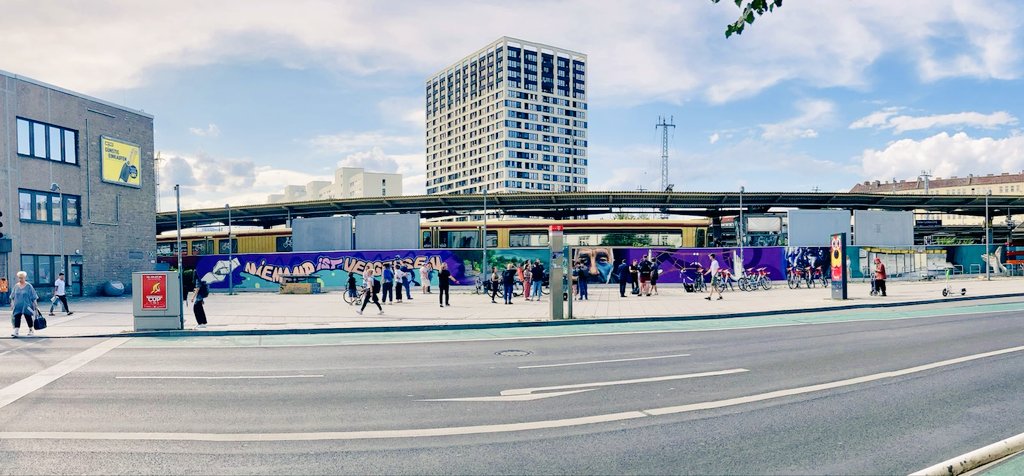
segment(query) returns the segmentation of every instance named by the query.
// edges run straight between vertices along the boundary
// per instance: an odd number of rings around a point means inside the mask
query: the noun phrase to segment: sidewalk
[[[212,294],[207,301],[208,327],[195,333],[226,331],[267,331],[360,328],[373,328],[518,323],[534,323],[548,321],[550,303],[545,295],[542,302],[528,302],[516,297],[514,305],[492,304],[489,297],[458,290],[451,295],[451,307],[440,308],[435,294],[421,294],[417,288],[411,301],[384,306],[384,315],[379,315],[372,303],[361,317],[354,307],[344,303],[340,292],[317,295],[282,295],[271,293]],[[827,289],[790,289],[778,282],[770,291],[725,291],[723,300],[707,301],[700,295],[685,292],[679,285],[663,286],[659,295],[618,297],[618,286],[590,286],[590,301],[573,301],[573,314],[576,320],[699,317],[713,318],[764,313],[783,313],[855,307],[866,307],[941,301],[945,282],[888,282],[888,297],[870,296],[868,283],[852,283],[849,288],[849,300],[833,301]],[[133,331],[131,296],[118,298],[88,298],[71,301],[74,316],[48,316],[49,327],[38,334],[42,336],[60,337],[106,335]],[[959,288],[967,288],[967,299],[988,296],[1024,295],[1024,278],[998,277],[989,282],[983,279],[964,279],[952,281],[957,296],[949,301],[959,300]],[[189,306],[185,314],[185,329],[195,328],[194,317]],[[2,337],[9,337],[9,331],[3,330]]]

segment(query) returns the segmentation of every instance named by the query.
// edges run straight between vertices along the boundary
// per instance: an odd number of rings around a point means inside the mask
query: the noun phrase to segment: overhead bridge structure
[[[624,192],[537,193],[512,193],[488,194],[486,198],[488,214],[508,216],[564,218],[623,212],[656,212],[672,215],[715,217],[735,215],[739,212],[741,199],[744,213],[755,213],[778,209],[914,210],[962,215],[985,216],[985,195],[905,195],[850,193],[763,193],[711,192]],[[331,216],[419,212],[423,218],[448,217],[482,213],[485,197],[476,193],[451,195],[437,195],[341,199],[239,206],[231,208],[232,224],[269,227],[288,223],[290,219]],[[182,228],[227,223],[228,210],[224,208],[185,210],[181,212]],[[993,195],[988,197],[988,211],[991,217],[1024,211],[1024,196]],[[156,219],[157,233],[176,229],[176,211],[158,212]]]

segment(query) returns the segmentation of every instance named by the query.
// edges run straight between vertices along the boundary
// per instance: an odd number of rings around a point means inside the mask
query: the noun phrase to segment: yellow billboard
[[[102,180],[109,183],[140,188],[141,184],[141,149],[138,145],[104,136],[101,140],[101,146]]]

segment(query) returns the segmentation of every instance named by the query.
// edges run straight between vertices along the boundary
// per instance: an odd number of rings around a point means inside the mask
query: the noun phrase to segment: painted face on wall
[[[577,253],[577,259],[586,269],[587,274],[593,277],[599,277],[601,281],[606,281],[613,270],[613,256],[611,248],[604,248],[597,247],[593,248],[580,248]]]

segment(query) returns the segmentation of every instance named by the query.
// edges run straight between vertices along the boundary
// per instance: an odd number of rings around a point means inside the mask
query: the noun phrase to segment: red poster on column
[[[167,292],[166,288],[167,280],[167,275],[161,274],[142,274],[142,290],[143,294],[142,309],[147,310],[166,310],[168,305],[167,302]]]

